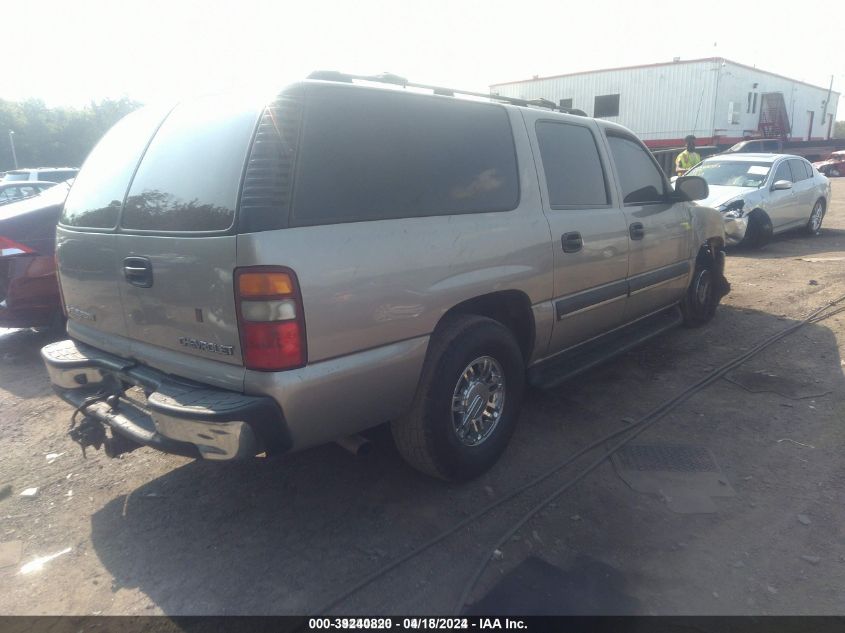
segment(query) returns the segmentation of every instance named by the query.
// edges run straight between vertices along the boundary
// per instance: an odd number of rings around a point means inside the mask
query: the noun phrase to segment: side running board
[[[678,305],[668,309],[642,319],[572,348],[529,369],[528,380],[532,386],[545,389],[555,387],[571,378],[631,349],[656,336],[682,323],[682,316]]]

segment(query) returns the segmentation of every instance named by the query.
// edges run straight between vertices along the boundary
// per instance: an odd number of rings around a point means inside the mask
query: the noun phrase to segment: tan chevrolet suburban
[[[691,203],[708,195],[701,178],[680,178],[673,189],[645,146],[627,129],[612,123],[554,111],[540,103],[419,86],[392,76],[368,77],[320,73],[285,89],[270,104],[244,104],[233,98],[211,97],[182,103],[169,110],[145,109],[129,115],[108,132],[87,159],[69,195],[57,230],[57,258],[70,338],[44,347],[42,354],[57,394],[76,407],[72,439],[115,455],[145,445],[173,453],[220,461],[279,454],[342,438],[388,421],[399,450],[416,469],[447,479],[469,479],[490,468],[504,450],[515,427],[526,383],[550,387],[681,322],[693,327],[708,322],[729,286],[724,278],[724,237],[720,213]]]

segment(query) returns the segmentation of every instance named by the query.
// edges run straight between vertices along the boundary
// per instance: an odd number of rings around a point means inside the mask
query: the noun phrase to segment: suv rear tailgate
[[[69,333],[93,345],[132,358],[165,372],[234,389],[242,389],[243,374],[232,278],[236,262],[235,210],[247,154],[260,109],[217,96],[181,103],[169,113],[150,140],[121,200],[118,227],[104,234],[73,227],[60,244],[61,279],[69,303],[84,297],[98,309],[94,319],[86,319],[84,314],[70,312]],[[96,275],[77,274],[65,255],[74,252],[74,260],[84,260],[81,240],[97,247],[101,264]],[[79,179],[87,177],[87,163]]]

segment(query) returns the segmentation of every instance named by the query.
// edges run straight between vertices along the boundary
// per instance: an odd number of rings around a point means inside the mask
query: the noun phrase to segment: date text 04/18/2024
[[[471,629],[484,630],[524,630],[528,628],[524,620],[507,618],[447,618],[425,617],[410,617],[401,619],[385,618],[310,618],[308,624],[309,630],[336,630],[340,629],[353,630],[367,629],[380,630],[398,629],[405,630],[467,630]]]

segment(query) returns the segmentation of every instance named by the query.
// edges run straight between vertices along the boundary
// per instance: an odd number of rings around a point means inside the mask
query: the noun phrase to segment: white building
[[[731,144],[749,137],[778,137],[790,140],[823,140],[831,137],[839,93],[744,65],[720,57],[582,72],[492,85],[490,93],[530,100],[543,98],[564,106],[582,110],[589,115],[621,123],[635,132],[651,147],[680,146],[686,134],[695,134],[699,145],[718,145]]]

